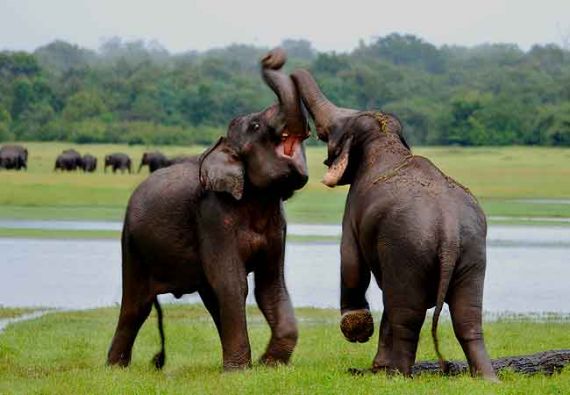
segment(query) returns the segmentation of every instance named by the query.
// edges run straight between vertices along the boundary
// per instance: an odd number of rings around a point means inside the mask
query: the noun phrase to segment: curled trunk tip
[[[262,75],[265,82],[276,94],[279,101],[281,110],[285,116],[288,131],[294,135],[305,136],[307,129],[307,123],[295,85],[290,77],[280,70],[286,61],[287,57],[285,51],[281,48],[276,48],[267,53],[260,61],[262,68]]]
[[[278,47],[270,51],[261,59],[261,63],[262,67],[266,69],[277,70],[281,69],[286,62],[287,61],[287,57],[286,53],[283,48]]]

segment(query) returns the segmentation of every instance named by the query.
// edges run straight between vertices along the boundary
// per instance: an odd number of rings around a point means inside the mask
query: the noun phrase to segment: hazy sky
[[[473,1],[449,0],[394,0],[390,1],[372,0],[313,1],[309,0],[250,0],[217,1],[212,0],[0,0],[0,49],[14,49],[32,50],[58,38],[96,50],[104,39],[117,36],[127,39],[157,40],[170,51],[202,50],[234,43],[247,43],[272,47],[285,38],[304,38],[310,40],[317,49],[343,51],[353,49],[362,38],[367,43],[371,38],[394,32],[415,34],[436,45],[447,44],[473,45],[488,42],[503,42],[516,43],[525,49],[536,43],[552,42],[562,45],[565,37],[570,42],[570,0],[477,0]]]

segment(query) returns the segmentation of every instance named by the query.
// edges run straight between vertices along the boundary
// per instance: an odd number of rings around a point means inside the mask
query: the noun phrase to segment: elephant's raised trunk
[[[299,69],[294,72],[291,76],[297,87],[303,101],[315,122],[320,139],[328,137],[329,128],[335,119],[344,115],[352,114],[356,112],[355,110],[340,108],[336,106],[327,99],[312,76],[307,70]]]
[[[261,60],[263,79],[267,84],[276,94],[285,117],[288,132],[295,136],[306,137],[308,128],[307,121],[302,109],[300,99],[294,84],[290,77],[280,71],[280,70],[285,63],[287,58],[284,50],[280,48],[276,48],[266,54]]]

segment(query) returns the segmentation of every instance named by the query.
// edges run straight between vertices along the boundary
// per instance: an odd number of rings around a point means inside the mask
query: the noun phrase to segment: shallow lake
[[[118,240],[56,240],[0,238],[0,306],[40,306],[70,308],[89,308],[120,303],[121,282],[120,244]],[[485,310],[490,313],[509,312],[519,313],[542,312],[570,313],[570,229],[562,227],[490,226],[488,241],[488,261],[484,305]],[[338,307],[339,293],[339,248],[337,243],[289,243],[286,252],[286,278],[294,306]],[[336,226],[291,224],[288,233],[300,235],[337,235],[341,229]],[[381,294],[375,284],[371,284],[369,298],[374,309],[382,309]],[[184,297],[181,301],[198,301],[199,297],[193,295]],[[254,303],[251,283],[248,301]],[[163,300],[175,300],[169,296],[164,296]]]

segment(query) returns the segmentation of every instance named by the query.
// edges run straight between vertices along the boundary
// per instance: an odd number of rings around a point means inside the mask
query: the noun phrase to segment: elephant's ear
[[[230,193],[236,200],[240,200],[243,194],[244,184],[244,170],[243,165],[234,149],[230,147],[225,138],[221,137],[214,146],[210,148],[200,156],[199,163],[199,177],[202,187],[207,190]]]
[[[332,187],[336,186],[339,182],[344,174],[347,168],[349,160],[349,155],[353,138],[352,134],[342,142],[340,147],[336,149],[341,151],[334,158],[332,164],[329,165],[329,168],[322,181],[326,186]]]

